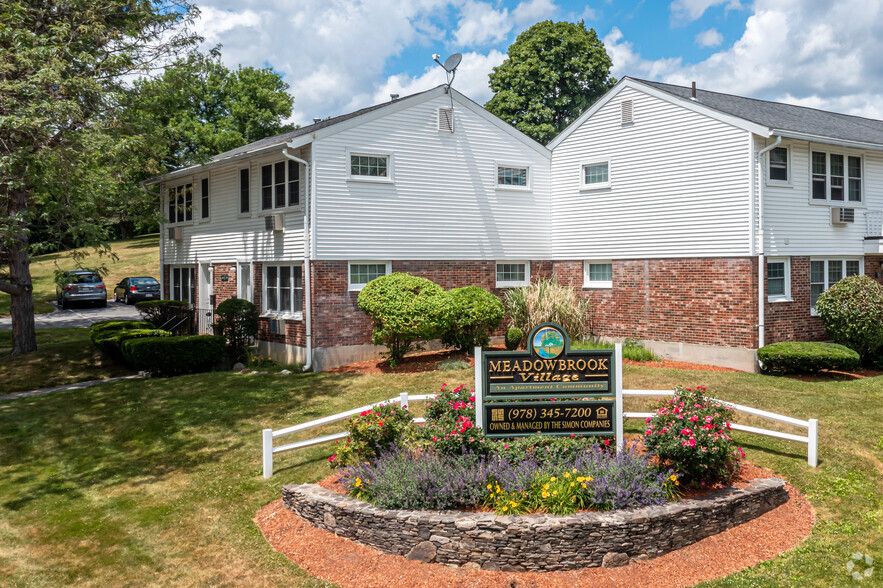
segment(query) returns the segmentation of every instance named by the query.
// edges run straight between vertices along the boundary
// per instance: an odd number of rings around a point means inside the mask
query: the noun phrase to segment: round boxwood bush
[[[386,354],[393,369],[408,351],[422,348],[417,342],[437,338],[445,331],[450,314],[447,310],[448,298],[441,287],[429,280],[405,273],[394,273],[373,279],[359,292],[358,305],[361,310],[370,316],[373,322],[372,339],[375,345],[384,345],[388,349]]]
[[[507,350],[513,351],[518,349],[520,343],[524,336],[523,331],[516,327],[511,327],[507,332],[505,338],[505,343]]]
[[[257,334],[259,326],[259,313],[256,305],[246,300],[238,298],[230,298],[220,303],[215,310],[215,326],[220,330],[220,334],[227,340],[233,361],[247,360],[246,348]]]
[[[468,286],[461,288],[455,288],[446,293],[448,300],[447,309],[449,313],[447,328],[441,337],[441,342],[446,347],[452,347],[465,351],[472,351],[476,346],[486,347],[489,343],[491,334],[500,324],[506,311],[498,297],[484,289],[476,286]]]
[[[859,366],[860,362],[859,354],[845,346],[833,343],[811,342],[782,342],[770,344],[757,350],[757,356],[766,372],[783,373],[813,373],[822,370],[851,370]]]
[[[828,333],[834,341],[855,350],[863,359],[867,359],[883,346],[883,287],[869,276],[855,275],[843,279],[832,286],[820,296],[817,302],[817,311],[825,326]]]

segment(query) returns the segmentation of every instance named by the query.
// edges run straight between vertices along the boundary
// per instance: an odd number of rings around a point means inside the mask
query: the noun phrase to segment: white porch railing
[[[398,402],[403,406],[408,406],[410,402],[426,401],[435,398],[436,394],[413,395],[403,392],[400,396],[279,430],[262,429],[263,475],[265,479],[273,476],[273,455],[280,453],[346,438],[349,434],[345,431],[278,446],[274,446],[275,439],[341,421],[382,404]],[[783,439],[808,444],[807,461],[811,467],[818,467],[818,419],[802,420],[724,401],[719,401],[736,411],[758,417],[776,421],[807,429],[807,437],[739,424],[731,423],[731,429],[747,433]],[[673,390],[622,390],[623,396],[644,397],[670,396],[674,394]],[[624,418],[645,419],[654,413],[623,412]],[[425,422],[424,418],[415,418],[413,422],[420,423]]]

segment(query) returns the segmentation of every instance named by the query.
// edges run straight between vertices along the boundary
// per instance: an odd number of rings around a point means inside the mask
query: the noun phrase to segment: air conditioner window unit
[[[265,217],[265,230],[270,231],[283,231],[283,215],[277,213]]]
[[[170,227],[168,230],[168,239],[174,241],[181,241],[183,238],[183,227]]]
[[[855,209],[851,208],[833,207],[831,210],[831,222],[835,225],[841,225],[850,224],[855,222]]]
[[[284,321],[280,319],[271,319],[269,322],[269,334],[284,334],[285,329],[284,326]]]

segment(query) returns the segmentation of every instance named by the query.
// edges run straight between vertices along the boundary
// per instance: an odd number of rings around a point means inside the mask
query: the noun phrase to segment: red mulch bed
[[[468,362],[470,367],[474,367],[474,357],[463,352],[462,351],[433,351],[410,354],[393,370],[386,360],[370,360],[348,364],[327,371],[327,373],[359,373],[363,374],[378,373],[418,373],[438,371],[438,363],[450,359]],[[649,362],[640,362],[629,360],[623,360],[624,365],[635,365],[684,370],[698,370],[724,372],[736,372],[741,371],[731,368],[663,359],[659,361]],[[503,347],[492,347],[487,350],[503,350]]]
[[[595,568],[574,571],[539,573],[491,572],[409,561],[402,557],[384,553],[313,527],[285,508],[281,499],[268,504],[257,513],[255,521],[273,547],[314,576],[344,587],[365,588],[387,588],[391,586],[508,588],[513,587],[631,586],[652,587],[690,586],[700,582],[721,578],[775,557],[795,547],[809,535],[815,520],[815,514],[807,499],[789,484],[789,501],[758,518],[663,556],[613,569]],[[736,486],[756,476],[768,477],[771,473],[746,462]],[[327,479],[320,484],[326,487]]]

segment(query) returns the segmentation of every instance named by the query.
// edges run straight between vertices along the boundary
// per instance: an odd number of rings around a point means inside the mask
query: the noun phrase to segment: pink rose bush
[[[482,430],[475,425],[475,396],[473,391],[464,385],[459,385],[451,389],[447,384],[443,384],[436,398],[432,401],[427,402],[425,415],[426,423],[421,432],[421,437],[428,441],[433,451],[448,454],[460,454],[466,452],[485,454],[489,449],[490,443],[484,436]]]
[[[738,466],[738,461],[744,457],[744,452],[736,447],[731,435],[730,421],[733,415],[733,409],[705,396],[705,387],[686,388],[678,386],[673,397],[660,402],[653,416],[647,418],[643,441],[648,451],[658,456],[662,465],[667,464],[677,471],[678,479],[690,485],[700,486],[729,479]]]
[[[358,415],[350,418],[347,424],[348,438],[338,442],[335,454],[328,460],[331,467],[339,467],[361,463],[372,459],[394,444],[398,444],[415,437],[416,431],[411,414],[406,406],[401,406],[396,402],[386,404],[382,404],[362,412]]]

